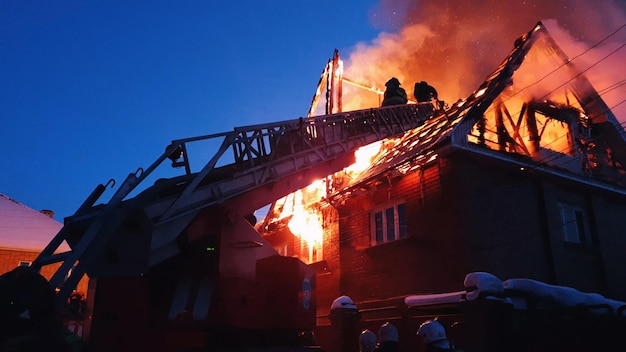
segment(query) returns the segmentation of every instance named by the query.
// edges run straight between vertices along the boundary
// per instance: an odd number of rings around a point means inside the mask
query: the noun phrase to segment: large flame
[[[313,247],[317,244],[321,244],[323,237],[323,229],[318,212],[314,210],[308,210],[303,201],[303,196],[304,192],[301,189],[294,193],[294,205],[291,210],[292,216],[288,224],[290,231],[296,236],[302,239],[308,243],[309,247]]]
[[[355,163],[344,169],[344,172],[350,176],[353,177],[357,176],[371,165],[376,156],[380,153],[383,141],[381,140],[359,148],[355,152]]]
[[[315,205],[325,198],[327,194],[327,179],[321,179],[313,182],[306,187],[290,194],[277,201],[275,221],[279,221],[284,219],[288,219],[288,227],[292,234],[301,240],[306,243],[307,254],[305,258],[310,262],[314,260],[315,257],[313,253],[322,253],[324,229],[321,212]],[[378,141],[355,150],[355,162],[351,165],[340,172],[351,178],[357,177],[362,172],[368,168],[379,154],[390,145],[394,142],[388,142]]]
[[[274,219],[277,221],[288,218],[288,227],[292,234],[306,244],[306,257],[302,252],[299,256],[307,262],[311,262],[316,261],[316,254],[321,254],[323,249],[323,231],[322,218],[318,209],[312,208],[312,205],[322,199],[325,193],[325,180],[317,180],[308,186],[290,194],[282,198],[276,202],[278,208],[278,216]]]
[[[452,103],[464,98],[471,94],[511,51],[515,40],[537,22],[541,20],[568,56],[574,57],[591,47],[626,23],[626,3],[607,0],[594,1],[578,0],[557,0],[553,1],[527,0],[468,2],[443,2],[435,0],[425,0],[410,2],[403,0],[385,0],[370,12],[370,18],[373,25],[388,30],[369,43],[358,43],[349,55],[343,55],[345,60],[345,77],[365,85],[381,86],[391,77],[397,77],[411,98],[414,83],[423,80],[428,82],[438,90],[440,99]],[[622,69],[626,56],[626,49],[622,49],[593,69],[585,73],[610,108],[619,108],[613,111],[623,124],[626,120],[626,104],[622,104],[626,91]],[[343,107],[345,111],[380,106],[378,94],[353,86],[343,86]],[[626,28],[617,33],[575,61],[581,69],[585,69],[626,41]]]
[[[384,1],[370,14],[373,24],[394,30],[380,34],[372,43],[358,43],[336,72],[347,84],[342,87],[342,110],[347,111],[380,106],[381,87],[391,77],[398,77],[411,99],[414,82],[425,80],[438,90],[440,99],[463,106],[466,97],[496,68],[512,49],[514,40],[527,31],[531,25],[541,20],[566,54],[571,57],[586,53],[577,60],[586,64],[579,68],[584,69],[598,64],[598,58],[626,41],[626,29],[600,45],[588,50],[593,45],[626,23],[626,3],[605,0],[595,2],[563,0],[547,2],[540,0],[487,1],[478,3],[450,3],[431,0],[408,2],[401,0]],[[310,248],[321,247],[323,243],[323,227],[319,210],[310,206],[325,197],[328,186],[325,180],[317,180],[307,187],[281,199],[278,220],[290,217],[289,228],[292,233],[307,242]],[[620,108],[613,111],[623,125],[626,121],[626,104],[622,104],[626,91],[622,69],[626,50],[617,51],[603,66],[585,73],[610,108]],[[393,140],[365,146],[355,152],[356,163],[344,170],[345,176],[355,177],[369,166],[380,151],[394,146]],[[523,82],[515,82],[519,88]]]

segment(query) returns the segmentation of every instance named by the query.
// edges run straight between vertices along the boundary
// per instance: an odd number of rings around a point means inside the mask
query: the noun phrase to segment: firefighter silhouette
[[[414,96],[418,103],[429,102],[433,99],[438,100],[438,94],[435,88],[431,86],[425,81],[415,82],[414,89]]]
[[[70,352],[81,351],[83,346],[81,341],[64,326],[55,312],[55,294],[45,278],[35,271],[28,267],[19,267],[0,276],[0,335],[0,351],[7,352],[29,351]]]
[[[406,92],[397,78],[393,77],[385,83],[386,89],[384,94],[384,98],[381,106],[386,106],[406,104],[408,100]]]

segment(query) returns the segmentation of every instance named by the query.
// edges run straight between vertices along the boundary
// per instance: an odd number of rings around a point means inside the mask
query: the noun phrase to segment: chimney
[[[42,210],[39,212],[51,218],[54,218],[54,211],[45,209],[43,210]]]

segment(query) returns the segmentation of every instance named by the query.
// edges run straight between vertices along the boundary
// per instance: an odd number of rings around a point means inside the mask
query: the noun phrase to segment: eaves
[[[609,192],[621,196],[626,196],[626,189],[613,184],[575,174],[567,171],[559,169],[543,163],[535,162],[529,159],[520,157],[515,154],[506,153],[468,144],[461,144],[453,142],[450,146],[452,150],[457,150],[488,158],[497,161],[501,161],[526,172],[538,173],[555,180],[560,180],[579,185],[583,187],[600,191]]]

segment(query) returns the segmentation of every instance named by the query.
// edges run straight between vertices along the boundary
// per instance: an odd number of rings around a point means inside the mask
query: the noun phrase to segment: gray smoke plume
[[[348,78],[380,87],[392,76],[398,77],[410,96],[414,82],[422,80],[428,81],[439,90],[442,99],[452,102],[466,97],[481,84],[485,77],[495,69],[512,50],[514,41],[521,35],[531,30],[537,22],[542,21],[550,33],[568,56],[573,57],[581,54],[618,29],[623,27],[600,45],[576,59],[575,64],[582,69],[595,66],[585,74],[621,121],[626,121],[626,116],[619,111],[626,111],[626,104],[622,101],[626,96],[624,63],[626,58],[626,48],[618,49],[626,40],[626,1],[602,0],[598,1],[488,0],[465,1],[437,0],[416,1],[400,0],[381,0],[380,4],[371,12],[370,20],[376,27],[386,30],[372,42],[357,44],[346,59],[345,74]],[[356,105],[377,104],[370,96],[370,101],[354,100]],[[598,60],[616,49],[618,50],[598,65]]]

